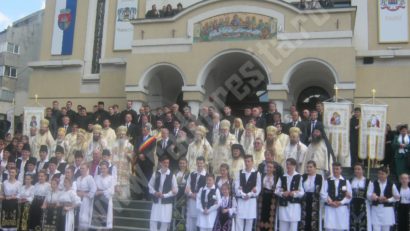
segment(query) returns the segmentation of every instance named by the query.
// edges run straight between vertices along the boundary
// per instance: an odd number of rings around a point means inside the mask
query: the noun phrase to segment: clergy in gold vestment
[[[33,143],[35,146],[36,153],[33,153],[33,157],[40,159],[39,156],[40,145],[46,145],[49,151],[49,157],[52,152],[52,151],[55,146],[55,141],[49,130],[49,121],[46,119],[42,119],[40,122],[40,128],[39,132],[36,136],[33,141]]]
[[[209,166],[209,161],[212,160],[213,152],[213,150],[206,138],[207,129],[203,126],[201,126],[201,125],[196,128],[194,140],[193,142],[189,144],[186,157],[188,162],[188,169],[193,172],[196,168],[196,159],[201,156],[204,157],[206,166]]]
[[[213,172],[215,175],[219,173],[219,166],[223,163],[231,163],[232,159],[231,152],[231,148],[232,144],[234,144],[238,143],[234,135],[229,132],[230,128],[230,122],[227,120],[222,120],[220,123],[220,130],[214,141],[213,148],[213,157],[212,164]]]
[[[127,135],[127,129],[124,125],[117,128],[117,138],[112,147],[112,157],[113,165],[117,167],[117,180],[115,188],[117,198],[124,200],[125,199],[129,199],[130,193],[130,187],[131,168],[131,163],[133,152],[133,145],[129,141]]]
[[[301,130],[297,127],[293,127],[289,129],[289,133],[290,141],[285,147],[284,151],[285,159],[294,158],[297,162],[296,170],[299,172],[304,172],[305,170],[301,168],[308,148],[300,140]],[[282,166],[285,167],[287,166]]]
[[[317,172],[325,177],[331,175],[330,170],[330,166],[331,166],[333,162],[331,158],[329,157],[329,153],[327,147],[320,130],[319,129],[315,129],[312,135],[312,141],[308,147],[304,160],[301,167],[302,172],[305,173],[306,171],[306,166],[308,161],[312,160],[316,162],[317,168]]]
[[[244,150],[247,154],[251,153],[254,147],[255,135],[255,127],[253,124],[247,123],[245,131],[241,138],[240,144],[241,144]]]
[[[275,162],[279,163],[282,166],[285,161],[284,153],[283,152],[283,148],[281,144],[277,139],[277,128],[274,126],[268,126],[266,129],[267,136],[266,137],[265,146],[265,150],[270,150],[273,152],[274,156],[273,158]]]

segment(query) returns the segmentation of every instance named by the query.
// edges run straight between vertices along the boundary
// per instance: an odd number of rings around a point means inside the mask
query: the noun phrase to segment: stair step
[[[114,226],[113,229],[113,231],[132,231],[130,230],[135,231],[148,231],[151,229],[147,228],[139,228],[127,226]]]
[[[129,200],[125,200],[117,201],[119,200],[114,200],[113,202],[113,206],[117,208],[132,208],[137,209],[135,208],[142,209],[151,210],[152,206],[152,202],[150,201]]]
[[[151,210],[142,209],[124,208],[119,207],[121,208],[114,207],[114,217],[118,216],[119,217],[131,217],[148,219],[150,218]]]
[[[149,228],[150,223],[150,219],[139,218],[129,217],[121,217],[118,216],[114,217],[114,226],[116,227],[121,226],[126,227],[136,227],[145,229]],[[118,226],[117,225],[118,223]]]

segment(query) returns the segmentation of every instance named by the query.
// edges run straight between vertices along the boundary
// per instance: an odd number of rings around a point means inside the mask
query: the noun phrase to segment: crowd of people
[[[396,210],[399,230],[409,230],[410,192],[408,174],[409,139],[406,125],[398,126],[397,132],[385,133],[392,138],[385,145],[391,147],[389,158],[379,170],[377,179],[367,179],[364,175],[363,163],[357,156],[360,109],[355,109],[350,124],[351,165],[354,170],[354,179],[343,178],[341,165],[335,157],[321,121],[323,116],[323,104],[317,103],[315,111],[304,110],[300,116],[296,106],[291,106],[289,114],[283,115],[276,110],[276,104],[271,101],[266,112],[259,106],[245,107],[242,115],[234,116],[230,107],[226,105],[220,113],[214,106],[202,106],[198,116],[193,115],[189,105],[180,110],[178,103],[152,110],[147,104],[135,111],[132,102],[127,102],[125,110],[120,111],[118,105],[109,106],[106,112],[104,102],[98,102],[90,113],[80,104],[74,112],[71,100],[61,109],[58,101],[54,101],[52,107],[46,109],[45,118],[38,123],[30,123],[29,135],[23,135],[19,125],[14,134],[8,133],[0,141],[0,151],[2,178],[2,201],[1,224],[3,230],[64,230],[113,229],[113,199],[125,201],[131,199],[152,200],[151,220],[151,230],[167,230],[175,214],[184,214],[184,228],[189,231],[199,230],[251,230],[255,225],[260,230],[371,230],[389,230],[396,222]],[[400,184],[396,184],[387,176],[393,168],[396,176],[400,176]]]
[[[163,9],[158,10],[156,4],[153,4],[151,8],[152,9],[146,12],[145,18],[149,19],[162,18],[166,18],[175,16],[183,10],[183,6],[182,3],[178,3],[175,9],[171,4],[164,5],[162,8]]]

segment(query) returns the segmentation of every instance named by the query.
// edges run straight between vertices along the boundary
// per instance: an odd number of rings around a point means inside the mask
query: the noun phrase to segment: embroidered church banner
[[[30,135],[30,128],[33,127],[37,128],[37,132],[40,128],[40,122],[44,117],[44,112],[45,108],[43,107],[24,107],[24,118],[23,131],[23,135],[31,136]]]
[[[194,42],[230,41],[257,40],[270,39],[276,37],[277,33],[277,19],[275,18],[263,15],[248,13],[228,13],[209,18],[195,24],[194,27]]]
[[[129,22],[132,20],[137,19],[138,15],[138,4],[137,0],[118,0],[117,3],[116,19],[115,26],[115,33],[114,50],[127,50],[131,49],[131,46],[133,38],[134,26]]]
[[[53,32],[52,36],[52,40],[51,55],[70,55],[72,54],[74,38],[75,27],[76,15],[77,4],[77,0],[56,0],[56,4],[55,11]]]
[[[387,105],[377,105],[361,104],[361,115],[359,133],[359,159],[367,159],[368,157],[372,160],[376,159],[376,160],[380,161],[384,159],[385,135],[386,122],[387,112]]]
[[[408,42],[409,38],[409,33],[408,10],[408,0],[378,0],[379,33],[379,43],[391,43]]]
[[[329,141],[332,146],[335,156],[340,163],[345,167],[350,167],[350,154],[349,131],[349,126],[351,114],[351,103],[349,102],[331,103],[333,102],[323,102],[324,106],[323,121],[326,133],[328,137]]]

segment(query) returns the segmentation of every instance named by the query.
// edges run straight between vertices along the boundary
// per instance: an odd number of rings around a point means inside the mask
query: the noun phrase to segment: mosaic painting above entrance
[[[225,41],[261,40],[276,38],[277,32],[277,19],[272,17],[257,14],[243,13],[229,13],[212,17],[197,23],[194,26],[194,42],[202,42]]]

